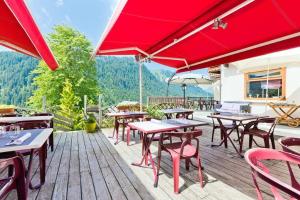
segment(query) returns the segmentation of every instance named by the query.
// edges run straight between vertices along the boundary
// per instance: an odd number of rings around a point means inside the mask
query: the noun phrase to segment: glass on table
[[[9,136],[13,139],[15,139],[19,137],[20,133],[20,126],[18,125],[14,125],[16,124],[10,126],[11,135]]]
[[[0,137],[4,136],[5,135],[7,130],[7,126],[0,126]]]

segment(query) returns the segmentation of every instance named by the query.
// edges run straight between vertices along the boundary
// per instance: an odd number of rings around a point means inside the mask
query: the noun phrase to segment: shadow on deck
[[[112,139],[108,138],[112,133],[112,129],[104,129],[101,133],[89,134],[80,131],[76,132],[60,133],[56,134],[55,141],[55,150],[53,153],[49,151],[47,161],[47,170],[46,183],[40,190],[30,191],[29,195],[29,199],[68,199],[73,200],[82,199],[86,200],[99,199],[114,199],[118,200],[123,199],[191,199],[219,200],[246,199],[256,198],[256,194],[253,186],[249,167],[244,160],[238,157],[231,148],[226,149],[223,147],[214,148],[210,147],[211,126],[202,127],[204,134],[200,137],[201,144],[200,148],[206,181],[204,188],[200,188],[197,171],[191,167],[191,171],[186,171],[182,162],[180,173],[180,185],[181,193],[177,195],[173,193],[173,188],[172,165],[170,158],[167,154],[163,154],[162,163],[162,168],[158,188],[153,188],[153,176],[152,169],[147,167],[143,168],[132,166],[131,163],[137,161],[141,158],[141,145],[136,137],[128,147],[124,141],[114,146]],[[284,163],[273,162],[268,164],[275,174],[286,179],[289,177]],[[264,192],[265,199],[272,199],[270,192],[266,184],[260,184],[261,188]],[[34,171],[35,175],[33,181],[38,178],[37,159],[35,159]],[[16,199],[16,194],[12,193],[7,199]],[[152,151],[155,156],[157,148],[153,144]],[[217,140],[218,134],[215,135]]]

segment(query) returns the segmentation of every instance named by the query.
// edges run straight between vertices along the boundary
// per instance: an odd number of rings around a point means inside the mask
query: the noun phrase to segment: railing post
[[[99,95],[98,104],[99,109],[98,107],[99,111],[99,128],[101,128],[102,120],[102,105],[101,107],[102,101],[102,97],[103,96]]]
[[[43,112],[47,112],[46,109],[46,96],[42,96],[42,110]]]
[[[84,95],[84,112],[85,116],[87,114],[86,110],[87,112],[87,95]]]

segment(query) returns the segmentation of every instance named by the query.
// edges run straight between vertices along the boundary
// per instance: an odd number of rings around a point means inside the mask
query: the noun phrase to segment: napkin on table
[[[25,141],[31,137],[31,133],[27,132],[29,133],[27,133],[21,137],[17,139],[13,140],[6,144],[7,145],[19,145],[23,143]]]

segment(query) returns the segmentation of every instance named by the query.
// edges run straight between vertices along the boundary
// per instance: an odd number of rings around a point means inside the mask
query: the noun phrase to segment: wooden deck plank
[[[102,150],[104,152],[108,152],[105,154],[104,155],[109,165],[112,172],[116,178],[116,179],[122,190],[127,198],[127,199],[140,200],[141,198],[137,192],[135,190],[126,176],[120,168],[120,167],[115,160],[107,147],[100,138],[98,133],[98,135],[95,135],[94,139],[95,139]]]
[[[48,168],[46,175],[46,181],[45,183],[40,190],[36,199],[41,200],[51,199],[52,197],[53,190],[55,186],[56,180],[63,151],[66,138],[66,133],[61,133],[62,135],[59,143],[57,147],[56,151]]]
[[[95,190],[92,179],[89,165],[87,155],[85,146],[82,133],[78,135],[79,158],[80,164],[79,163],[80,169],[81,185],[81,189],[82,199],[87,199],[92,200],[96,199],[96,195]]]
[[[67,133],[66,136],[66,141],[64,147],[64,149],[62,155],[57,177],[54,189],[52,196],[52,199],[61,200],[63,200],[67,198],[67,187],[64,186],[68,185],[69,171],[70,165],[69,167],[70,161],[71,146],[72,134],[74,133]]]
[[[110,141],[105,138],[103,138],[104,136],[103,134],[99,135],[99,136],[108,149],[112,154],[115,160],[120,167],[120,168],[128,178],[128,179],[135,189],[138,192],[142,199],[147,200],[152,200],[153,198],[141,182],[134,174],[132,170],[130,168],[126,163],[115,150],[114,145],[109,142]]]
[[[59,134],[55,134],[54,137],[54,149],[53,153],[48,147],[46,163],[46,173],[48,170],[48,168],[57,150],[58,145],[59,147],[61,136],[63,135]],[[39,171],[40,171],[38,165],[39,163],[38,158],[37,156],[33,162],[33,166],[36,166],[34,167],[33,168],[34,174],[32,179],[33,183],[34,183],[38,182],[40,178]],[[29,199],[36,199],[37,196],[39,192],[39,190],[33,190],[33,191],[29,193]]]
[[[75,133],[72,133],[71,154],[70,161],[70,167],[68,177],[69,175],[68,180],[69,178],[67,189],[68,187],[67,194],[67,199],[71,200],[74,199],[81,199],[81,194],[80,175],[79,157],[78,138],[78,132],[73,132]]]
[[[87,134],[83,134],[84,138],[84,140],[87,152],[88,161],[90,166],[92,177],[93,182],[95,189],[96,197],[97,199],[110,200],[111,198],[100,168],[99,164],[95,155],[95,153],[90,141],[90,136]]]

